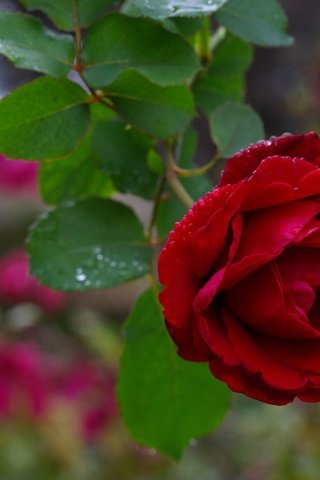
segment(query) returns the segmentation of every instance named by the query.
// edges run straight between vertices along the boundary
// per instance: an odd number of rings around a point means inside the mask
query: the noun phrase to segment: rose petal
[[[236,183],[250,176],[257,168],[261,161],[266,158],[275,155],[295,157],[299,157],[318,165],[320,154],[320,139],[316,133],[312,132],[305,135],[284,135],[280,137],[273,137],[266,141],[262,141],[241,151],[229,159],[218,186]]]
[[[299,201],[283,205],[259,210],[245,214],[243,232],[233,265],[232,264],[226,273],[224,281],[224,288],[229,289],[252,271],[260,267],[280,255],[284,248],[293,241],[300,231],[310,220],[318,212],[320,207],[318,203],[310,201],[300,202]]]
[[[240,359],[234,348],[228,338],[222,321],[220,316],[213,307],[209,311],[204,314],[199,313],[197,316],[199,327],[201,333],[208,346],[214,354],[222,358],[225,365],[232,366],[240,365]]]
[[[306,378],[303,372],[290,368],[276,360],[273,356],[261,349],[255,341],[254,337],[248,333],[248,330],[242,326],[240,322],[228,311],[224,309],[223,313],[224,321],[228,334],[229,339],[235,350],[239,356],[245,369],[252,373],[261,373],[263,379],[269,387],[284,390],[297,390],[303,388],[306,383]]]
[[[320,193],[320,169],[311,163],[299,158],[294,158],[277,156],[273,156],[263,160],[253,174],[247,181],[247,189],[241,207],[243,211],[263,208],[288,202],[311,196]]]
[[[241,214],[238,214],[232,222],[233,237],[231,245],[227,253],[228,257],[225,266],[216,272],[202,287],[198,292],[194,300],[193,304],[193,308],[195,313],[199,312],[201,313],[206,311],[211,303],[215,296],[218,292],[223,280],[228,267],[233,260],[237,250],[241,236],[243,223]]]
[[[255,331],[278,337],[287,338],[320,338],[320,332],[308,324],[308,318],[305,311],[300,307],[303,304],[310,308],[314,300],[315,295],[311,287],[294,284],[296,290],[293,292],[288,289],[282,279],[275,263],[270,263],[248,276],[223,295],[224,300],[227,302],[228,307],[235,315],[239,319]],[[299,294],[299,302],[295,302],[295,296],[291,293]]]
[[[222,208],[226,201],[231,195],[237,187],[228,185],[220,189],[213,190],[197,201],[182,219],[181,221],[176,223],[159,257],[158,265],[160,282],[165,286],[170,286],[175,284],[177,277],[182,278],[179,271],[180,265],[186,263],[190,263],[191,248],[194,234],[202,227],[207,224],[210,219],[216,212]]]
[[[204,198],[200,199],[182,220],[176,225],[160,255],[158,264],[160,281],[166,288],[159,294],[159,299],[164,308],[164,314],[169,323],[183,330],[191,329],[193,313],[192,308],[192,304],[195,296],[201,286],[200,279],[194,275],[191,259],[192,257],[192,245],[194,232],[206,223],[214,213],[216,208],[220,209],[235,188],[229,186],[217,191],[208,193]]]
[[[302,394],[298,395],[298,398],[303,401],[308,402],[319,402],[320,400],[320,387],[316,388],[314,388],[310,387],[310,388],[305,389]]]
[[[178,353],[182,358],[186,360],[199,362],[208,361],[211,356],[211,352],[205,341],[199,331],[198,326],[194,319],[191,319],[189,325],[184,329],[179,328],[175,325],[171,323],[166,319],[166,326],[173,340],[178,348]]]
[[[290,284],[302,280],[307,281],[310,286],[320,286],[320,248],[306,248],[295,246],[285,250],[277,260],[277,264],[285,283]]]
[[[218,357],[210,361],[209,365],[211,371],[214,376],[222,381],[226,382],[230,389],[238,393],[242,393],[252,398],[269,404],[278,405],[284,405],[290,403],[294,398],[295,394],[281,391],[272,388],[265,384],[261,378],[261,375],[249,375],[242,366],[230,367],[223,364],[221,360]]]
[[[222,251],[225,245],[230,227],[230,223],[232,218],[237,212],[242,200],[243,190],[244,189],[238,188],[226,198],[222,207],[214,213],[207,223],[196,231],[193,240],[193,252],[192,250],[193,268],[194,272],[200,277],[206,276],[213,267],[219,255]]]
[[[289,339],[281,339],[272,337],[265,335],[256,335],[255,340],[258,346],[271,355],[283,364],[291,368],[298,369],[302,371],[310,372],[320,374],[320,357],[319,353],[320,349],[320,340]]]

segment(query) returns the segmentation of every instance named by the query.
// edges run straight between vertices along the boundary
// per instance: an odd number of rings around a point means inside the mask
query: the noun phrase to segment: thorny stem
[[[192,207],[194,203],[194,201],[189,194],[185,189],[178,178],[175,170],[176,166],[175,162],[170,145],[166,144],[165,152],[166,154],[166,177],[169,184],[171,188],[176,195],[181,201],[188,209]]]
[[[81,28],[78,11],[77,4],[77,0],[73,0],[73,20],[75,27],[75,59],[74,65],[73,67],[80,75],[83,69],[83,66],[81,62],[81,58],[82,38],[82,33]]]
[[[173,166],[176,173],[180,176],[186,177],[190,177],[200,175],[208,171],[214,167],[215,167],[220,158],[218,154],[216,154],[208,163],[200,167],[195,168],[191,169],[186,169],[182,168],[177,165]]]
[[[91,94],[93,96],[88,99],[88,104],[97,103],[101,103],[109,109],[114,110],[112,102],[108,99],[104,98],[105,95],[103,91],[95,90],[88,84],[82,74],[84,66],[81,60],[82,40],[82,31],[80,23],[77,5],[77,0],[73,0],[73,20],[75,27],[75,58],[73,68],[79,75],[81,79]]]
[[[100,103],[110,110],[116,111],[116,110],[113,104],[110,100],[109,98],[105,97],[105,93],[100,91],[101,90],[95,90],[88,85],[82,76],[81,77],[81,78],[90,92],[92,96],[88,98],[87,103],[86,101],[87,104]]]
[[[157,239],[153,239],[153,230],[156,220],[156,218],[161,199],[163,191],[165,184],[166,178],[165,174],[159,178],[159,179],[158,183],[153,202],[153,207],[151,215],[149,224],[148,225],[146,233],[150,246],[157,246],[158,244]]]

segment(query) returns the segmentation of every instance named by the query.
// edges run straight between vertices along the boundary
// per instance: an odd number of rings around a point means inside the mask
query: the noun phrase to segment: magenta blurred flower
[[[51,290],[50,288],[40,285],[36,278],[29,275],[29,264],[27,255],[23,250],[19,249],[11,252],[0,259],[0,300],[6,304],[15,304],[28,301],[36,303],[46,311],[51,312],[55,312],[61,309],[65,304],[66,297],[63,293]]]
[[[16,345],[4,344],[0,345],[0,417],[5,418],[13,416],[18,412],[23,412],[27,415],[37,418],[44,412],[46,403],[46,394],[47,390],[46,379],[41,358],[37,350],[33,346],[21,343]]]
[[[82,435],[88,440],[94,440],[108,425],[117,415],[117,409],[115,397],[115,377],[93,362],[85,361],[74,363],[66,373],[62,373],[58,379],[59,386],[59,394],[67,400],[77,406],[80,416],[80,427]]]
[[[38,164],[34,162],[27,162],[20,160],[14,160],[8,159],[4,156],[0,154],[0,189],[6,192],[16,192],[17,190],[22,191],[36,192],[37,186]]]
[[[94,441],[102,431],[103,432],[117,415],[115,396],[114,375],[92,361],[88,360],[67,364],[54,359],[50,355],[40,352],[35,345],[22,343],[12,344],[0,343],[0,418],[8,420],[15,418],[22,413],[33,420],[45,420],[57,403],[65,402],[72,405],[73,410],[78,414],[79,421],[78,428],[84,439],[88,441]]]

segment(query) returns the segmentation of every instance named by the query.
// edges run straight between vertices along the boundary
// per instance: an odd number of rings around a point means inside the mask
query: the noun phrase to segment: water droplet
[[[76,273],[76,280],[80,282],[84,282],[86,279],[86,275],[82,273],[78,273],[77,275]]]
[[[76,274],[75,277],[78,282],[84,282],[86,279],[87,278],[85,274],[81,268],[77,268],[76,270]]]

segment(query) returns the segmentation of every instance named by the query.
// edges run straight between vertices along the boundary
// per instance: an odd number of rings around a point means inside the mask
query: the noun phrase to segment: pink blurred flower
[[[37,350],[31,346],[26,344],[21,343],[14,345],[0,344],[0,416],[4,418],[10,417],[21,411],[27,415],[37,418],[45,411],[47,386],[43,368],[41,358]]]
[[[94,441],[108,426],[117,415],[117,410],[115,398],[115,382],[114,375],[101,366],[90,360],[72,363],[58,360],[45,353],[41,353],[35,345],[22,343],[10,344],[0,343],[0,418],[10,420],[22,413],[31,419],[40,421],[55,408],[56,403],[65,402],[71,406],[78,415],[78,430],[86,441]]]
[[[67,401],[77,406],[80,416],[80,429],[83,436],[88,440],[94,440],[109,424],[117,414],[117,409],[115,397],[115,379],[113,375],[105,371],[102,367],[97,365],[91,361],[83,361],[72,364],[67,372],[60,374],[59,382],[58,394]]]
[[[22,160],[14,160],[8,159],[4,156],[0,154],[0,189],[6,192],[26,191],[31,192],[36,192],[37,188],[37,178],[39,165],[35,162],[26,162]]]
[[[29,265],[28,258],[25,252],[19,249],[11,252],[0,259],[0,300],[7,304],[15,304],[28,301],[36,303],[46,311],[53,312],[60,310],[65,304],[65,295],[59,291],[54,291],[47,287],[39,284],[36,278],[29,275]]]

